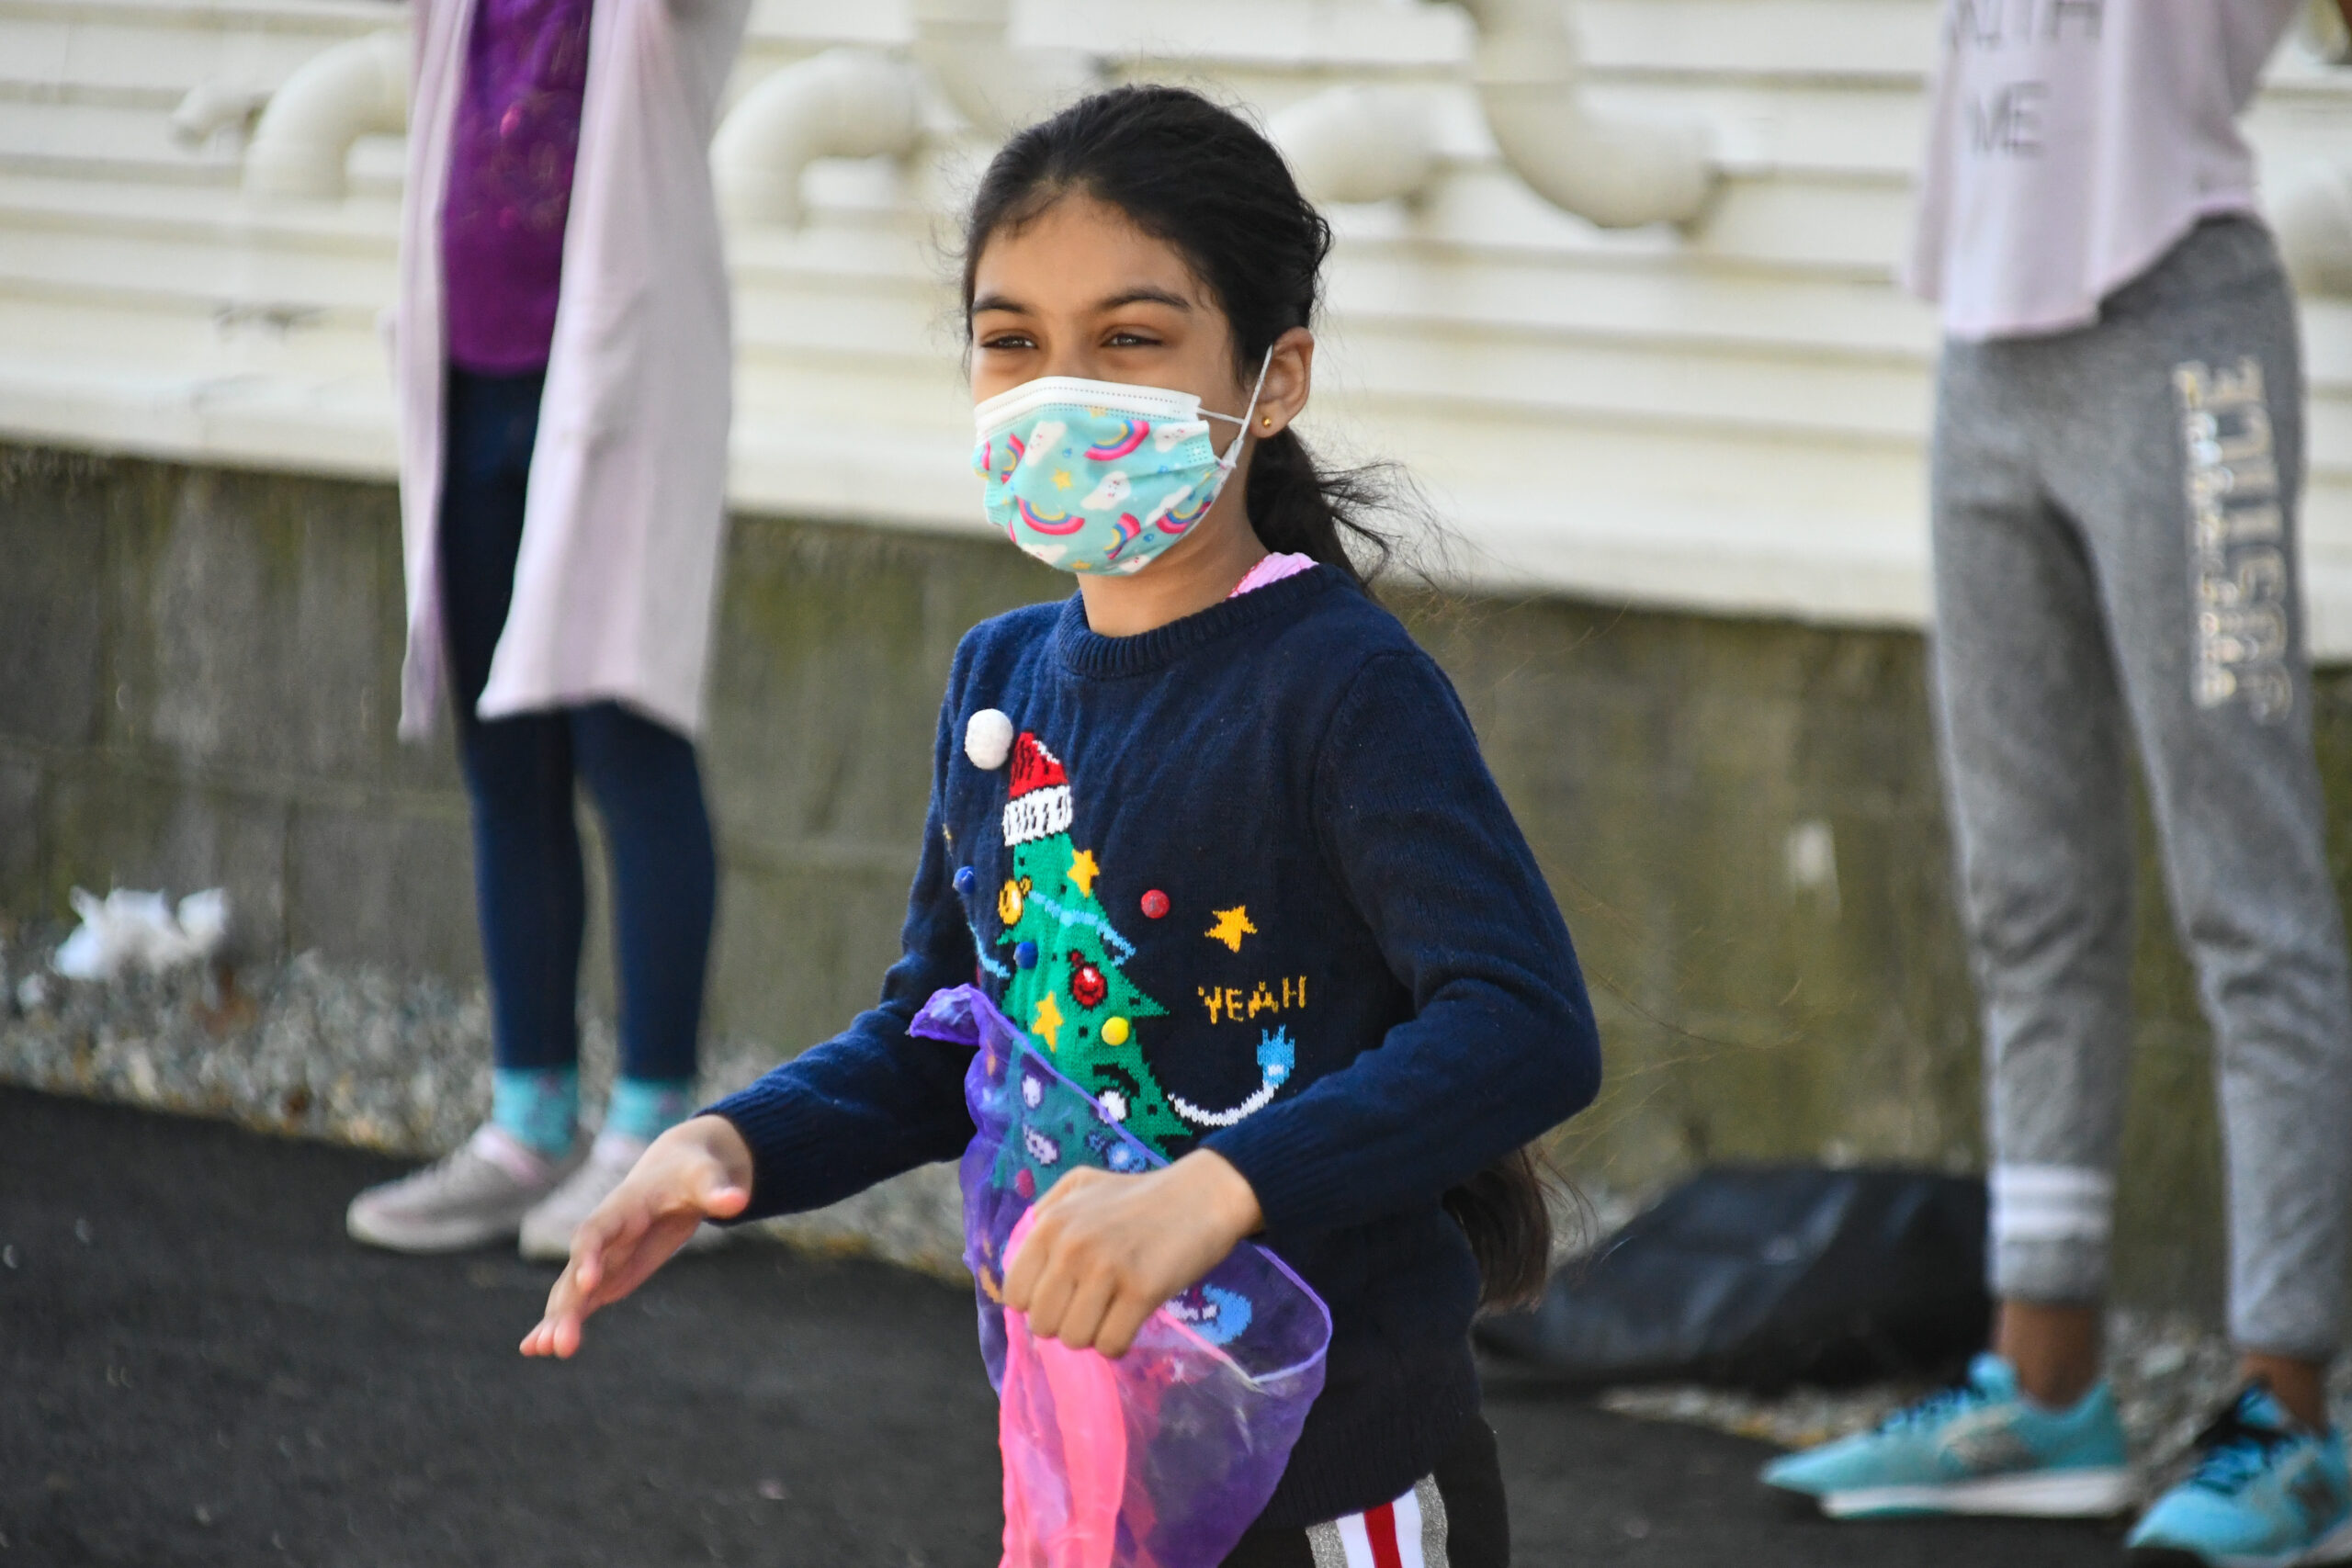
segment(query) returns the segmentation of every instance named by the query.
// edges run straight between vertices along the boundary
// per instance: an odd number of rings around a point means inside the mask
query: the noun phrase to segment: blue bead
[[[1024,941],[1017,944],[1014,953],[1015,963],[1022,969],[1031,969],[1036,966],[1039,957],[1037,945],[1033,942]]]
[[[957,869],[953,877],[953,884],[959,894],[968,895],[973,892],[978,881],[977,874],[973,867],[967,865]]]

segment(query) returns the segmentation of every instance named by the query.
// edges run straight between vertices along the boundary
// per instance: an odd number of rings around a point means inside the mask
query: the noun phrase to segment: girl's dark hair
[[[962,293],[967,328],[977,265],[985,243],[1001,231],[1020,229],[1070,194],[1082,194],[1121,211],[1136,228],[1173,247],[1222,307],[1232,328],[1236,364],[1253,367],[1283,332],[1310,325],[1319,304],[1322,264],[1332,243],[1329,224],[1300,191],[1276,148],[1248,120],[1189,90],[1161,85],[1128,85],[1094,95],[1014,135],[992,159],[975,193],[964,235]],[[1302,553],[1365,586],[1391,560],[1396,542],[1370,519],[1386,499],[1381,469],[1323,469],[1294,430],[1260,442],[1249,466],[1245,513],[1269,551]],[[1480,1269],[1485,1304],[1522,1303],[1541,1292],[1548,1260],[1552,1226],[1538,1156],[1522,1148],[1445,1192],[1442,1204],[1464,1231]]]

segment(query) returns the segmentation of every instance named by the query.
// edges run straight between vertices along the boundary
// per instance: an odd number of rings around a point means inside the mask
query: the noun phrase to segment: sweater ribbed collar
[[[1148,673],[1274,616],[1290,616],[1324,593],[1346,584],[1346,579],[1332,567],[1320,565],[1142,634],[1113,637],[1093,632],[1087,621],[1081,595],[1074,593],[1066,603],[1053,632],[1055,651],[1067,669],[1083,677],[1114,678]]]

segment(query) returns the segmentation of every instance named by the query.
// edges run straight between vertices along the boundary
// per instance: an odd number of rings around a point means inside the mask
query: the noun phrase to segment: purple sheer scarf
[[[983,1359],[1000,1395],[1006,1510],[1004,1568],[1215,1568],[1272,1497],[1323,1379],[1331,1323],[1325,1303],[1275,1255],[1248,1241],[1147,1321],[1129,1351],[1116,1360],[1030,1336],[1020,1314],[1002,1307],[1001,1279],[1026,1214],[1061,1173],[1080,1166],[1136,1173],[1167,1163],[1110,1119],[1101,1103],[1061,1075],[977,987],[938,991],[911,1023],[910,1033],[975,1047],[965,1092],[977,1132],[961,1162],[967,1263],[975,1278]]]

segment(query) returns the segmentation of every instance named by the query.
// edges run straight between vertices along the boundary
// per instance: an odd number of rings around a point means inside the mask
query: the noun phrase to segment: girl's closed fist
[[[1197,1150],[1165,1168],[1139,1175],[1115,1175],[1088,1168],[1069,1171],[1038,1203],[1028,1233],[1012,1259],[1005,1283],[1005,1304],[1025,1314],[1030,1328],[1076,1348],[1092,1348],[1110,1357],[1123,1356],[1151,1313],[1204,1276],[1263,1222],[1256,1194],[1236,1168],[1213,1151]]]

